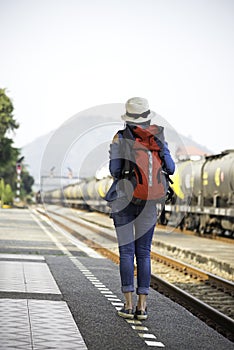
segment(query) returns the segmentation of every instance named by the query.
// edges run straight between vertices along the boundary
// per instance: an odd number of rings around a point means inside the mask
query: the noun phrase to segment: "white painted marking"
[[[97,287],[98,290],[103,291],[108,291],[109,289],[105,287]]]
[[[142,322],[138,320],[136,320],[126,319],[126,322],[130,324],[138,324],[136,325],[142,324]],[[143,333],[138,333],[139,335]]]
[[[60,243],[54,235],[50,232],[47,229],[38,219],[35,215],[30,212],[30,215],[33,219],[46,234],[55,244],[65,255],[72,256],[72,255],[64,245]],[[39,214],[38,214],[39,216],[41,215]]]
[[[32,254],[28,255],[24,254],[7,254],[3,253],[5,254],[0,254],[0,259],[5,260],[12,260],[10,259],[17,260],[30,260],[41,261],[45,261],[45,257],[44,256],[40,256]]]
[[[138,333],[138,335],[142,338],[156,339],[156,336],[154,334],[142,333]]]
[[[135,330],[148,331],[148,328],[143,326],[134,326],[133,324],[132,328]]]
[[[162,348],[166,346],[161,342],[149,341],[148,341],[146,339],[145,343],[149,346],[159,347]]]
[[[84,252],[89,256],[95,258],[101,259],[105,259],[105,257],[104,257],[91,248],[87,246],[87,245],[75,238],[70,234],[64,230],[57,226],[46,217],[39,213],[34,209],[32,210],[34,214],[34,215],[32,213],[29,214],[33,215],[34,220],[36,221],[34,216],[35,215],[39,216],[41,220],[45,221],[49,225],[53,228],[53,230],[58,232],[62,234],[64,236],[71,242],[80,250]],[[37,222],[41,228],[42,227],[42,224],[38,222]]]
[[[111,302],[112,305],[118,307],[122,306],[125,304],[121,302]]]

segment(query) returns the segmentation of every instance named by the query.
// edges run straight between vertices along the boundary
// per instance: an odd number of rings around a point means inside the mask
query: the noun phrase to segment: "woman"
[[[140,320],[145,320],[147,317],[147,310],[146,299],[149,292],[151,270],[150,255],[152,239],[157,219],[156,208],[156,200],[148,200],[135,202],[129,199],[129,194],[123,174],[126,169],[126,162],[132,161],[126,153],[127,146],[123,131],[118,131],[114,137],[110,149],[110,172],[114,179],[113,184],[105,199],[110,202],[110,206],[112,210],[111,216],[113,219],[116,231],[118,242],[120,258],[120,273],[122,289],[125,299],[124,307],[118,311],[118,315],[125,318],[133,319],[135,317]],[[130,99],[126,103],[126,113],[121,117],[125,122],[129,132],[135,137],[139,137],[147,144],[148,137],[153,135],[153,143],[156,139],[156,130],[160,130],[161,136],[164,128],[149,124],[155,113],[149,110],[148,102],[145,98],[135,97]],[[163,160],[163,169],[169,175],[173,174],[175,169],[175,165],[163,137],[158,137],[157,144],[160,156]],[[134,257],[136,258],[137,270],[137,287],[136,292],[138,297],[135,314],[133,310],[134,274]]]

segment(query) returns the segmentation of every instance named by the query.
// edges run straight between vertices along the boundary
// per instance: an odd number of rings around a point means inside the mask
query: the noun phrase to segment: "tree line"
[[[19,125],[15,119],[13,114],[14,108],[13,104],[10,98],[6,95],[6,90],[0,88],[0,197],[1,205],[6,204],[12,205],[15,197],[16,197],[17,185],[17,177],[16,166],[21,157],[22,160],[21,151],[19,148],[14,147],[14,142],[12,138],[14,134],[15,130],[19,128]],[[26,198],[32,191],[32,187],[34,180],[25,167],[22,162],[22,169],[20,179],[20,199],[22,200]]]

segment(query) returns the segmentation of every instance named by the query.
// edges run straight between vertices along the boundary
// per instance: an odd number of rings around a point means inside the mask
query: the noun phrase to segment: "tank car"
[[[173,218],[173,213],[179,213],[181,220],[180,226],[185,227],[189,229],[196,230],[201,233],[210,233],[222,235],[233,235],[234,227],[234,150],[228,150],[216,155],[207,156],[198,161],[186,161],[178,164],[176,173],[174,179],[175,183],[174,188],[176,194],[179,199],[176,205],[166,205],[167,218]]]

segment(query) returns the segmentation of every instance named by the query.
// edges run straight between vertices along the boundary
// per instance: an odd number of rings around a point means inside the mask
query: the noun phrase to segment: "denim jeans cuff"
[[[123,293],[132,292],[134,292],[134,286],[133,285],[129,285],[127,286],[122,286],[121,290],[122,290]]]
[[[137,295],[141,294],[148,295],[149,293],[149,288],[145,287],[139,287],[137,288],[136,289],[136,293]]]

